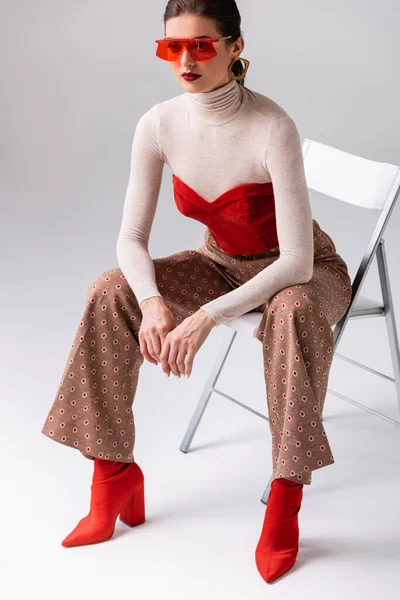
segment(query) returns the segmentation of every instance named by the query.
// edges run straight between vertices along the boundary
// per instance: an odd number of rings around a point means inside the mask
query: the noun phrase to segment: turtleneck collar
[[[244,106],[246,101],[246,96],[245,91],[242,85],[238,84],[236,80],[231,81],[217,89],[207,92],[200,92],[194,93],[186,92],[187,101],[191,111],[203,122],[212,125],[220,125],[229,122],[237,116]]]

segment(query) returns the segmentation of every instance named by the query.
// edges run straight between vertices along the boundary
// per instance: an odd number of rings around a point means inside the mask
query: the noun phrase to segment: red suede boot
[[[285,573],[294,565],[298,552],[299,529],[298,524],[298,514],[300,510],[303,493],[303,484],[282,478],[275,478],[271,484],[261,536],[255,551],[255,558],[258,571],[266,582],[270,583]]]
[[[62,545],[66,547],[96,543],[109,539],[114,532],[116,518],[120,513],[120,520],[130,526],[139,525],[145,521],[144,491],[144,477],[142,471],[137,463],[125,463],[94,458],[94,470],[91,488],[90,512],[80,521],[72,532],[62,541]]]

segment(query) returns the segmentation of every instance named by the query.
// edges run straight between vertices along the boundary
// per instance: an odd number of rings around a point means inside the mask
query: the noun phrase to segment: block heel
[[[145,509],[144,486],[144,482],[141,487],[133,494],[131,496],[123,507],[120,513],[119,518],[122,522],[131,527],[139,525],[145,522]]]

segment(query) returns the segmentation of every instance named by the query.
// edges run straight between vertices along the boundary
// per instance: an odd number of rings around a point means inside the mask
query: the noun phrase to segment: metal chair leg
[[[380,239],[376,254],[382,292],[384,311],[387,327],[391,355],[393,367],[395,387],[396,385],[397,398],[400,411],[400,355],[399,344],[396,325],[394,309],[390,285],[390,281],[385,250],[384,239]]]
[[[265,489],[262,497],[261,500],[264,504],[267,504],[267,502],[270,490],[271,484],[274,478],[273,473],[272,473],[267,485]]]
[[[190,445],[207,405],[210,397],[215,388],[218,378],[226,360],[237,333],[237,330],[232,330],[232,335],[227,337],[222,342],[212,369],[206,383],[195,410],[186,432],[180,446],[180,450],[185,453],[188,452]]]

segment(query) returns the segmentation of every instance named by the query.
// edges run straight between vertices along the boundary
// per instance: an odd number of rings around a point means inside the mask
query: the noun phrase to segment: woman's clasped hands
[[[173,314],[165,304],[163,298],[159,296],[154,296],[141,302],[140,307],[143,316],[139,334],[140,351],[146,360],[155,365],[160,364],[165,375],[169,377],[171,372],[177,377],[190,377],[192,370],[194,357],[207,338],[212,328],[216,326],[214,319],[205,311],[200,309],[177,325]]]

